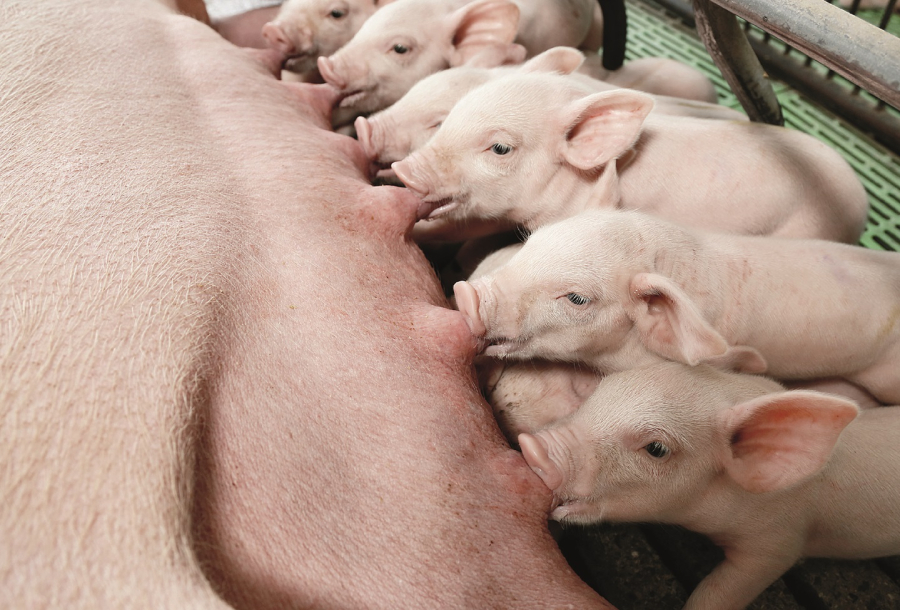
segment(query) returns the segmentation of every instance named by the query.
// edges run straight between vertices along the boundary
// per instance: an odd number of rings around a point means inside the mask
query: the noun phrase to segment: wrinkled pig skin
[[[366,161],[356,142],[320,128],[329,121],[302,99],[310,89],[285,87],[245,51],[225,42],[212,29],[148,0],[8,1],[0,5],[0,79],[5,85],[0,114],[0,260],[0,420],[0,606],[8,608],[370,608],[609,607],[570,571],[545,527],[551,496],[518,453],[508,447],[477,390],[472,371],[473,341],[459,314],[448,309],[432,272],[409,236],[416,203],[399,189],[369,186],[364,177]]]
[[[351,41],[330,57],[319,57],[318,67],[323,78],[342,92],[341,111],[358,115],[365,115],[385,108],[396,102],[419,80],[438,71],[463,64],[474,55],[489,53],[493,49],[499,49],[493,65],[502,65],[506,60],[506,47],[515,41],[525,47],[528,57],[557,46],[579,47],[591,28],[603,30],[598,3],[592,0],[475,0],[396,0],[366,21]]]
[[[457,308],[467,316],[474,334],[487,344],[485,355],[583,362],[602,372],[620,371],[666,359],[691,364],[705,363],[790,380],[840,378],[857,385],[885,404],[900,404],[900,254],[819,240],[799,240],[728,235],[693,230],[638,212],[597,210],[537,229],[503,267],[470,283],[460,282],[454,288]]]
[[[466,227],[484,234],[492,221],[505,231],[511,221],[530,230],[588,209],[607,207],[637,209],[693,227],[743,234],[826,239],[856,244],[866,224],[868,195],[850,165],[825,143],[796,130],[748,122],[717,121],[652,113],[653,98],[625,88],[597,93],[569,75],[538,73],[503,76],[471,91],[456,104],[427,144],[392,167],[399,179],[423,199],[423,214],[435,222],[427,230],[435,239],[460,240],[475,237]]]
[[[358,137],[369,158],[381,167],[401,160],[424,145],[432,137],[455,104],[470,91],[487,82],[513,73],[543,72],[572,73],[583,65],[585,57],[579,50],[566,47],[554,47],[518,66],[484,67],[469,64],[437,72],[419,81],[395,104],[368,117],[358,117],[355,124]],[[743,120],[747,118],[741,113],[720,105],[674,98],[661,95],[654,97],[654,113],[731,120]],[[579,82],[597,92],[617,88],[610,83],[585,75],[575,75]]]
[[[900,407],[885,407],[859,412],[853,401],[820,392],[786,390],[767,378],[716,371],[710,367],[665,363],[605,377],[577,413],[533,435],[524,434],[519,439],[527,460],[555,491],[554,518],[571,524],[601,521],[673,523],[706,535],[725,550],[725,560],[694,590],[685,607],[692,610],[742,609],[802,556],[861,559],[900,554],[900,488],[894,484],[900,460],[896,431],[900,423]]]
[[[492,408],[500,429],[511,445],[516,446],[520,433],[533,433],[575,412],[590,395],[602,376],[585,367],[579,367],[571,364],[536,360],[517,362],[481,357],[475,361],[483,394]]]

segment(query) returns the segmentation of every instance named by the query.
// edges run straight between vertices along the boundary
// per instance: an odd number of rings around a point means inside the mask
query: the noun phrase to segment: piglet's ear
[[[570,117],[567,126],[563,155],[570,164],[580,169],[591,170],[621,156],[635,144],[641,132],[645,118],[653,108],[654,103],[653,98],[645,94],[625,89],[618,89],[591,95],[572,103],[566,111]]]
[[[702,359],[701,363],[709,365],[719,369],[752,374],[763,374],[767,369],[767,363],[764,357],[754,348],[747,346],[730,346],[723,355]]]
[[[516,43],[507,44],[485,45],[482,50],[469,56],[465,62],[465,66],[476,68],[492,68],[507,65],[517,65],[522,63],[526,55],[526,48]]]
[[[858,408],[852,401],[829,394],[799,390],[770,394],[735,406],[722,413],[719,419],[719,425],[730,446],[730,454],[726,461],[726,470],[733,480],[751,493],[763,493],[786,488],[799,483],[817,473],[827,461],[842,431],[858,415]]]
[[[488,47],[513,43],[517,33],[520,13],[518,6],[510,0],[480,0],[466,5],[454,12],[450,18],[454,26],[452,33],[452,41],[453,51],[448,59],[451,67],[463,65],[472,57]]]
[[[582,64],[585,60],[584,54],[575,48],[559,46],[561,47],[555,47],[543,52],[524,63],[521,67],[522,73],[530,73],[553,72],[563,74],[570,74],[576,71]]]
[[[726,354],[729,347],[726,341],[704,318],[701,312],[686,293],[672,281],[662,275],[647,273],[638,273],[630,281],[630,302],[626,305],[644,346],[665,358],[694,366],[705,360]]]

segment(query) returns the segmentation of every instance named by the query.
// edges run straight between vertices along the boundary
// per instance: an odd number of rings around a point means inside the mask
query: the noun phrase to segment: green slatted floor
[[[877,249],[900,250],[900,159],[895,155],[835,115],[821,108],[784,83],[773,81],[773,87],[782,106],[786,125],[817,137],[839,151],[857,172],[869,195],[870,209],[868,226],[860,241],[862,245]],[[697,67],[712,80],[717,89],[721,104],[738,109],[742,109],[693,30],[650,0],[626,0],[628,23],[628,37],[626,60],[652,56],[672,58]]]

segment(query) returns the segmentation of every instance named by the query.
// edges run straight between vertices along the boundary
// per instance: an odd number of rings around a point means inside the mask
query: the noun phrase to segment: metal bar
[[[627,32],[627,20],[624,0],[598,0],[603,16],[603,40],[602,63],[603,67],[608,70],[616,70],[623,65],[625,56]]]
[[[895,107],[900,108],[900,39],[822,0],[792,0],[788,3],[781,0],[708,0],[728,11],[747,20],[805,53]]]
[[[690,2],[685,0],[655,0],[655,2],[679,16],[688,27],[695,27],[695,21],[693,12],[693,8]]]
[[[878,27],[883,30],[885,30],[894,12],[897,0],[889,0],[889,1],[883,13]]]
[[[783,115],[776,96],[755,53],[751,47],[740,25],[734,15],[707,0],[694,0],[694,15],[698,32],[713,60],[751,120],[777,125],[783,125]]]
[[[884,110],[884,101],[876,108],[875,103],[855,95],[842,86],[798,65],[798,61],[791,57],[785,57],[777,50],[753,37],[748,37],[751,45],[757,53],[765,69],[773,76],[791,84],[794,88],[823,106],[839,114],[842,118],[867,133],[900,156],[900,119]],[[683,0],[652,0],[679,17],[689,27],[695,27],[694,13],[692,7]]]
[[[758,55],[762,63],[773,77],[790,83],[792,87],[855,126],[864,131],[896,154],[900,155],[900,118],[882,109],[876,109],[873,102],[851,93],[847,88],[832,80],[826,80],[817,73],[805,67],[798,59],[786,57],[777,50],[757,39],[751,38],[750,43]]]

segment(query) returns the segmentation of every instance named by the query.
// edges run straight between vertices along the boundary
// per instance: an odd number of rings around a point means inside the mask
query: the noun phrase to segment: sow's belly
[[[195,24],[179,29],[184,110],[197,126],[193,148],[212,159],[224,199],[207,212],[234,244],[222,276],[221,312],[214,323],[217,339],[209,357],[208,405],[200,444],[194,512],[195,547],[216,589],[238,607],[275,607],[464,608],[552,606],[602,607],[605,603],[572,574],[546,530],[549,495],[518,454],[507,447],[473,381],[474,342],[461,316],[448,307],[432,270],[410,237],[417,204],[403,189],[370,186],[364,172],[367,162],[357,142],[322,128],[330,123],[321,111],[320,89],[286,87],[242,52]],[[209,237],[197,234],[197,247],[203,249]]]
[[[0,124],[0,395],[0,536],[9,552],[0,554],[0,597],[11,606],[221,608],[221,598],[239,608],[491,608],[604,607],[604,601],[572,574],[546,530],[550,493],[503,439],[475,387],[472,363],[475,345],[460,315],[449,309],[425,258],[409,238],[416,205],[401,189],[368,185],[363,154],[354,140],[329,132],[323,88],[290,89],[252,56],[226,42],[209,28],[149,0],[9,0],[0,6]]]

